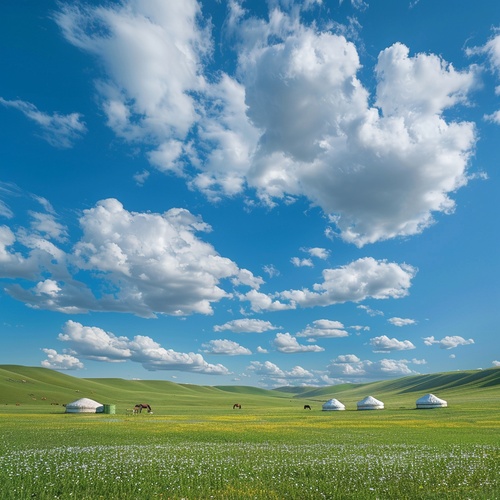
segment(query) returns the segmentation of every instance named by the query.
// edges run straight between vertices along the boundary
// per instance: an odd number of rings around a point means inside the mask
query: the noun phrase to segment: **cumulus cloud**
[[[219,339],[215,340],[212,340],[206,343],[202,344],[202,350],[205,354],[226,355],[230,356],[243,355],[248,355],[252,354],[251,350],[242,346],[235,342],[230,340],[224,339]]]
[[[327,249],[318,247],[315,247],[311,248],[305,249],[311,256],[324,260],[328,258],[330,252]]]
[[[42,367],[51,369],[56,370],[70,370],[83,369],[84,365],[79,359],[69,354],[60,354],[54,349],[43,348],[42,351],[47,355],[47,359],[43,360],[41,363]]]
[[[313,267],[313,264],[311,260],[311,259],[304,258],[306,259],[301,259],[298,257],[292,257],[291,259],[291,263],[296,267]]]
[[[404,360],[383,359],[375,362],[368,360],[362,360],[354,355],[342,355],[331,361],[327,368],[329,377],[338,377],[353,381],[361,381],[369,379],[374,379],[392,377],[399,377],[418,373],[409,367],[412,361]]]
[[[107,199],[97,203],[95,207],[85,210],[79,221],[83,235],[68,254],[49,239],[63,240],[66,236],[65,229],[55,221],[54,216],[35,215],[31,230],[23,229],[16,234],[4,226],[0,228],[0,258],[5,263],[4,270],[5,276],[30,277],[35,283],[31,289],[24,289],[18,284],[6,287],[9,294],[33,307],[69,313],[84,312],[88,310],[130,312],[140,316],[153,317],[160,313],[181,316],[195,313],[208,314],[213,313],[211,304],[232,296],[221,285],[222,280],[229,279],[234,286],[259,287],[263,280],[247,270],[241,269],[232,261],[219,255],[213,247],[197,235],[211,231],[210,226],[185,209],[173,208],[162,214],[128,212],[117,199]],[[81,282],[76,280],[70,272],[70,266],[83,276],[87,273],[102,284],[103,295],[97,297]],[[12,250],[16,242],[29,249],[28,257]],[[48,273],[53,275],[36,281]]]
[[[305,383],[311,384],[315,379],[315,374],[307,370],[300,366],[296,366],[289,370],[283,370],[273,363],[269,361],[262,362],[252,361],[247,368],[248,371],[255,374],[260,377],[261,384],[271,386],[301,385]]]
[[[297,333],[296,337],[322,338],[345,337],[349,335],[344,326],[341,322],[323,319],[312,321],[312,325],[308,325],[305,329]]]
[[[370,344],[373,348],[373,352],[386,352],[406,350],[415,349],[415,345],[411,341],[407,340],[401,341],[395,338],[390,339],[389,337],[384,335],[370,339]]]
[[[39,111],[34,104],[20,100],[7,100],[0,97],[0,104],[7,107],[15,109],[21,112],[41,129],[41,137],[51,145],[58,148],[71,148],[76,140],[80,138],[87,130],[81,114],[75,113],[64,115],[57,113],[50,114]]]
[[[452,349],[462,345],[474,344],[474,339],[469,339],[467,340],[460,336],[446,336],[440,340],[435,339],[433,335],[429,337],[423,338],[425,345],[429,346],[434,345],[438,345],[442,349]]]
[[[399,327],[416,324],[416,321],[412,319],[406,318],[393,317],[388,319],[388,322],[395,326]]]
[[[222,325],[214,325],[214,331],[218,332],[227,330],[231,331],[235,333],[262,333],[266,331],[279,329],[281,327],[274,326],[271,322],[257,319],[243,318],[244,319],[233,320],[226,323]]]
[[[300,290],[288,290],[269,296],[254,290],[240,296],[240,300],[250,300],[253,311],[294,309],[298,306],[302,307],[325,306],[347,302],[359,302],[368,298],[382,299],[399,298],[406,296],[411,285],[411,281],[417,271],[411,265],[391,263],[384,260],[377,260],[367,257],[335,269],[327,269],[322,272],[323,282],[318,284],[314,284],[311,290],[304,288]]]
[[[127,361],[139,363],[147,370],[151,371],[166,370],[173,370],[218,375],[226,375],[230,373],[228,369],[221,364],[211,364],[206,362],[201,354],[191,353],[180,353],[173,350],[164,348],[150,337],[138,335],[131,339],[124,336],[117,336],[98,327],[89,327],[73,321],[67,321],[58,337],[60,341],[68,343],[71,349],[71,354],[81,358],[104,362],[123,362]]]
[[[410,54],[410,49],[399,42],[380,52],[373,74],[378,86],[372,96],[358,76],[362,65],[356,46],[346,38],[307,24],[300,16],[301,8],[286,9],[284,4],[271,4],[266,20],[250,16],[238,2],[230,2],[225,27],[237,62],[234,75],[222,72],[216,78],[208,77],[208,62],[213,46],[209,25],[202,20],[199,2],[188,0],[179,5],[158,0],[139,0],[106,7],[65,6],[54,16],[68,42],[98,57],[105,72],[97,86],[110,128],[127,141],[143,140],[149,144],[147,155],[152,167],[184,177],[191,188],[200,190],[213,200],[255,190],[260,200],[270,206],[304,196],[326,213],[342,239],[358,246],[392,238],[418,234],[434,222],[434,213],[451,213],[455,206],[452,195],[469,181],[469,159],[477,139],[473,123],[447,120],[446,110],[467,103],[467,96],[477,83],[473,68],[460,71],[434,54]],[[352,4],[361,8],[365,3],[357,0]],[[314,8],[316,2],[309,2],[306,8]]]
[[[317,352],[321,352],[325,349],[316,345],[303,345],[299,344],[296,338],[292,336],[288,333],[278,333],[275,338],[273,342],[274,347],[280,352],[289,354],[292,353]]]

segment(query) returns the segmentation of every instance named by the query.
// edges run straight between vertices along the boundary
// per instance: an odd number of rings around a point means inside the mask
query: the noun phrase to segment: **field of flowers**
[[[347,412],[334,415],[323,412],[301,413],[256,411],[252,413],[214,411],[205,414],[149,415],[72,415],[0,414],[0,481],[3,499],[96,499],[160,498],[171,499],[421,499],[500,498],[500,420],[494,415],[463,411]]]

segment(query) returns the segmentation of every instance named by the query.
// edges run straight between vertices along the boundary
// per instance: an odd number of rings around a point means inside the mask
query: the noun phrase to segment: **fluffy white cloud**
[[[152,317],[159,313],[173,315],[212,314],[211,304],[232,296],[221,287],[221,280],[228,279],[236,286],[259,287],[263,281],[247,270],[241,269],[232,261],[219,255],[213,247],[198,237],[196,233],[211,231],[210,227],[187,210],[174,208],[162,214],[128,212],[117,199],[99,201],[95,207],[85,210],[80,220],[83,235],[68,254],[50,241],[50,237],[62,239],[64,229],[52,220],[37,215],[32,230],[19,230],[16,236],[8,227],[0,227],[0,260],[4,261],[4,276],[30,277],[33,281],[49,272],[53,276],[40,281],[32,289],[24,289],[19,284],[6,287],[9,293],[14,297],[36,307],[69,313],[84,312],[90,310],[131,312],[139,316]],[[93,278],[101,281],[104,294],[96,296],[70,273],[70,263],[73,274],[77,270],[80,274],[91,273]],[[28,258],[11,250],[17,241],[31,250]]]
[[[341,322],[323,319],[313,321],[312,325],[308,325],[305,329],[297,333],[297,337],[308,337],[313,338],[318,337],[322,338],[331,337],[345,337],[349,335],[344,326]]]
[[[68,41],[100,58],[106,72],[98,87],[109,123],[117,135],[129,140],[143,139],[150,142],[148,157],[153,167],[185,177],[190,186],[200,190],[213,200],[255,189],[260,199],[270,205],[304,195],[328,215],[344,240],[358,246],[395,237],[417,234],[433,223],[433,213],[452,213],[455,203],[450,196],[468,182],[468,162],[476,140],[474,124],[447,120],[445,110],[464,103],[475,82],[474,70],[458,71],[434,54],[410,54],[410,50],[399,42],[381,52],[373,72],[378,87],[372,96],[357,76],[362,65],[355,45],[342,36],[305,24],[290,3],[272,6],[267,20],[249,17],[238,2],[230,2],[225,27],[232,36],[238,64],[234,75],[221,73],[218,79],[208,78],[206,61],[213,48],[211,33],[201,18],[200,5],[194,0],[187,0],[180,5],[159,0],[132,0],[110,7],[64,7],[55,17]]]
[[[248,355],[252,354],[251,350],[242,346],[235,342],[230,340],[224,339],[219,339],[215,340],[212,340],[206,343],[202,344],[203,352],[207,354],[226,355],[230,356],[241,355]]]
[[[243,333],[247,332],[252,333],[262,333],[266,331],[279,329],[281,327],[274,326],[271,322],[257,319],[243,318],[244,319],[233,320],[226,323],[222,325],[218,325],[214,326],[214,331],[218,332],[227,330],[231,331],[235,333]]]
[[[65,36],[72,44],[99,57],[106,68],[107,78],[99,86],[109,124],[118,135],[130,139],[147,138],[148,134],[155,137],[158,145],[172,137],[184,138],[197,117],[196,102],[189,93],[202,90],[206,82],[201,72],[202,58],[212,50],[211,36],[199,23],[200,6],[195,0],[187,0],[180,3],[164,2],[160,0],[137,0],[106,7],[82,7],[67,4],[54,16]]]
[[[29,119],[36,123],[42,131],[42,138],[54,147],[63,148],[69,148],[73,146],[74,142],[82,136],[87,130],[85,124],[82,120],[82,115],[78,113],[72,113],[68,115],[63,115],[56,113],[51,115],[38,110],[36,106],[31,103],[20,100],[6,100],[0,97],[0,104],[6,107],[16,109],[21,112]]]
[[[301,259],[297,257],[292,257],[291,259],[291,263],[296,267],[313,267],[313,263],[312,263],[311,259],[305,258],[307,259]]]
[[[412,319],[406,318],[393,317],[388,319],[388,322],[395,326],[400,327],[414,324],[417,322],[416,321]]]
[[[262,363],[253,360],[247,369],[250,372],[255,374],[260,377],[261,384],[274,387],[278,386],[295,385],[300,385],[306,383],[314,383],[316,375],[300,366],[296,366],[289,370],[283,370],[273,363],[269,361]]]
[[[474,339],[469,339],[467,340],[460,336],[446,336],[440,340],[435,339],[434,336],[430,336],[423,339],[424,340],[424,344],[430,346],[436,344],[442,349],[452,349],[457,347],[461,345],[465,345],[474,344]]]
[[[88,327],[73,321],[67,321],[58,337],[60,341],[68,343],[72,350],[71,354],[82,358],[105,362],[121,362],[128,361],[140,363],[148,371],[167,370],[174,370],[219,375],[226,375],[230,373],[226,367],[221,364],[210,364],[205,361],[201,354],[191,353],[180,353],[170,349],[166,349],[149,337],[138,335],[132,339],[122,336],[118,337],[97,327]]]
[[[60,354],[54,349],[43,348],[42,351],[47,355],[47,359],[42,361],[41,364],[42,367],[51,369],[56,370],[70,370],[83,369],[84,365],[79,359],[69,354]]]
[[[405,264],[400,265],[367,257],[335,269],[327,269],[322,272],[324,283],[313,284],[313,290],[306,289],[282,291],[271,296],[253,290],[244,295],[240,296],[240,300],[250,300],[253,311],[293,309],[298,306],[302,307],[325,306],[347,302],[359,302],[368,298],[382,299],[399,298],[406,296],[411,285],[411,281],[416,273],[416,269],[409,265]]]
[[[406,350],[415,349],[415,345],[411,341],[407,340],[401,341],[395,338],[390,339],[389,337],[384,335],[370,339],[370,344],[373,348],[373,352],[386,352]]]
[[[342,355],[331,361],[327,368],[330,377],[341,377],[345,380],[358,381],[381,378],[393,377],[397,377],[415,374],[418,373],[407,366],[413,361],[403,360],[384,359],[375,362],[368,360],[362,360],[354,355]]]
[[[280,352],[286,353],[288,354],[293,353],[316,352],[321,352],[325,349],[316,345],[308,345],[308,346],[299,344],[296,338],[292,336],[288,333],[278,333],[275,338],[273,342],[274,347]]]
[[[63,328],[63,333],[58,334],[58,340],[69,343],[79,356],[92,360],[111,362],[121,362],[131,359],[132,353],[129,345],[130,341],[127,337],[117,337],[113,334],[97,327],[89,327],[70,320],[66,322]]]
[[[306,251],[312,256],[323,260],[327,259],[329,255],[330,251],[324,248],[314,247],[313,248],[309,248],[304,251]]]

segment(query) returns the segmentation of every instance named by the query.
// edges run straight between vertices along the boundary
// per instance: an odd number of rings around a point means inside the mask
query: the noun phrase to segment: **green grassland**
[[[0,482],[4,499],[53,498],[135,498],[142,495],[152,498],[193,499],[217,498],[228,499],[264,498],[329,499],[500,498],[500,369],[423,375],[366,384],[347,384],[323,388],[285,388],[269,390],[240,386],[198,386],[159,381],[132,381],[120,379],[80,379],[42,368],[0,365]],[[63,404],[85,397],[116,407],[116,414],[66,414]],[[415,410],[415,400],[429,391],[448,401],[448,409]],[[356,411],[356,402],[370,394],[386,404],[382,411]],[[334,396],[346,405],[346,411],[323,412],[320,405]],[[154,413],[134,415],[126,411],[139,402],[150,403]],[[242,410],[231,408],[236,401],[242,405]],[[309,404],[313,410],[303,410],[304,404]]]

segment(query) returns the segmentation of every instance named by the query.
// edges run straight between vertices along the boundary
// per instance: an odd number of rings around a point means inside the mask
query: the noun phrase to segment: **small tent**
[[[416,409],[423,409],[438,408],[447,407],[447,401],[441,399],[430,393],[423,396],[416,401]]]
[[[83,398],[66,405],[66,413],[100,413],[104,411],[104,406],[100,403],[88,398]]]
[[[333,398],[325,402],[322,406],[322,410],[325,411],[336,411],[345,410],[345,405],[341,403],[341,402],[334,398]]]
[[[379,410],[384,409],[384,403],[371,396],[367,396],[367,397],[357,403],[357,409],[360,410]]]

